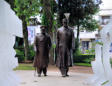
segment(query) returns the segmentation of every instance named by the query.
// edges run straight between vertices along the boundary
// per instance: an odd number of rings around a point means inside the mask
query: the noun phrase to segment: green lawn
[[[77,66],[84,66],[91,67],[91,64],[87,63],[73,63]]]
[[[16,68],[13,70],[34,70],[33,64],[18,64],[20,65]]]
[[[23,64],[19,64],[19,66],[13,70],[34,70],[33,64],[27,64],[21,63]],[[87,63],[74,63],[76,67],[77,66],[84,66],[91,67],[91,64]]]

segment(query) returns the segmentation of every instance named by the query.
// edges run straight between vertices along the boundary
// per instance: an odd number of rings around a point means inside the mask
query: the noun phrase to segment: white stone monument
[[[110,50],[112,46],[110,46],[112,43],[112,18],[111,18],[109,23],[103,27],[103,28],[100,32],[101,40],[99,41],[101,41],[103,45],[97,44],[96,43],[96,47],[95,51],[96,49],[95,61],[92,62],[92,68],[94,73],[93,77],[92,77],[90,82],[92,86],[112,86],[112,70],[110,62],[110,59],[112,56],[111,57],[112,53],[111,55],[112,51],[111,53]]]
[[[0,0],[0,86],[18,86],[19,82],[19,80],[15,73],[14,73],[13,69],[18,65],[18,61],[16,57],[15,59],[15,53],[16,55],[15,49],[14,51],[13,47],[15,43],[15,36],[23,37],[22,36],[22,23],[11,9],[9,4],[3,0]]]

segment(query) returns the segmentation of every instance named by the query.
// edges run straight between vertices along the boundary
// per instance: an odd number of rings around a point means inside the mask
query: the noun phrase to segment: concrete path
[[[69,72],[69,74],[70,76],[65,78],[61,77],[60,72],[56,71],[58,72],[50,71],[48,71],[48,76],[47,77],[41,76],[43,77],[34,77],[34,71],[16,71],[16,72],[20,77],[22,82],[21,83],[19,86],[90,86],[85,84],[85,83],[88,77],[89,78],[92,74],[79,73]]]

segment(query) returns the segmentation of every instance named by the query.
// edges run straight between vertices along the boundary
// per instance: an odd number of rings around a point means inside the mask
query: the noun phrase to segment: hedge
[[[74,59],[74,63],[91,63],[91,61],[95,59],[95,55],[87,55],[83,54],[85,55],[80,55],[74,56],[73,61]]]
[[[20,46],[14,50],[16,50],[16,57],[18,57],[18,59],[19,63],[24,62],[25,59],[24,48],[23,46]],[[29,46],[29,55],[27,59],[27,60],[32,61],[33,61],[35,54],[35,52],[33,48],[33,44],[32,46]]]

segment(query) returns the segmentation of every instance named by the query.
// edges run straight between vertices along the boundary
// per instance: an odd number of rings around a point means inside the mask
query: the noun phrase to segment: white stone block
[[[18,66],[18,61],[16,57],[15,59],[15,53],[16,55],[15,49],[14,51],[13,47],[15,43],[15,36],[23,37],[22,36],[22,23],[11,9],[9,4],[4,1],[5,0],[0,0],[0,86],[18,86],[19,82],[19,80],[18,76],[14,73],[13,69],[17,66]]]

